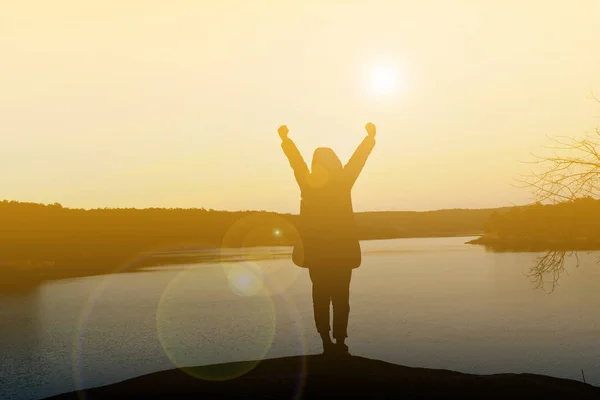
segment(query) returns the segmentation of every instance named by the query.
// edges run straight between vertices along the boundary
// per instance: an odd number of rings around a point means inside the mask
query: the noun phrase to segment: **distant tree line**
[[[4,200],[0,202],[0,281],[16,271],[32,271],[44,275],[82,275],[109,272],[121,267],[130,268],[155,262],[155,255],[161,253],[174,254],[168,262],[182,262],[186,259],[174,255],[210,248],[272,246],[291,246],[299,239],[296,229],[298,216],[264,211],[221,211],[201,209],[163,208],[136,209],[132,208],[80,209],[67,208],[57,203],[48,205]],[[478,235],[483,232],[484,224],[494,209],[468,210],[456,209],[425,212],[368,212],[356,214],[360,238],[364,240],[415,237],[434,237],[464,235]]]

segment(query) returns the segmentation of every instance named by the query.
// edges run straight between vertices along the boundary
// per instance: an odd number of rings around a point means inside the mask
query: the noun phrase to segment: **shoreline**
[[[257,256],[251,252],[255,249],[268,248],[289,249],[289,251],[276,252],[267,257],[258,257],[253,260],[291,258],[292,253],[291,249],[293,245],[270,245],[266,244],[244,247],[229,248],[219,247],[207,247],[190,250],[184,250],[165,252],[146,253],[135,258],[120,262],[111,260],[106,261],[106,264],[111,264],[116,266],[109,269],[105,267],[94,267],[82,270],[73,265],[57,267],[47,263],[26,267],[22,269],[15,267],[2,268],[0,262],[0,290],[36,285],[49,281],[97,276],[101,276],[118,272],[126,273],[145,272],[149,268],[172,265],[173,266],[222,262],[237,262],[249,259],[247,257],[240,260],[238,252],[242,249],[250,249],[250,257]],[[395,237],[381,237],[365,239],[361,239],[361,242],[368,241],[411,239],[423,239],[471,237],[477,236],[479,234],[466,233],[454,235]],[[227,254],[230,250],[234,254]],[[83,265],[87,261],[82,261]]]
[[[311,355],[269,359],[258,361],[238,362],[163,371],[145,375],[104,386],[49,397],[44,400],[136,398],[153,399],[171,398],[175,399],[210,398],[293,398],[312,399],[334,396],[340,398],[400,398],[404,397],[433,398],[506,398],[510,396],[540,396],[572,398],[600,398],[600,388],[580,381],[526,373],[506,373],[486,375],[469,374],[448,370],[410,367],[362,357],[354,356],[342,359],[328,359],[318,355]]]
[[[561,239],[534,238],[528,237],[506,237],[502,238],[495,236],[487,235],[483,235],[478,238],[465,242],[465,244],[480,245],[497,252],[540,252],[555,251],[560,252],[583,251],[600,251],[600,239],[580,238],[576,238],[567,240]]]

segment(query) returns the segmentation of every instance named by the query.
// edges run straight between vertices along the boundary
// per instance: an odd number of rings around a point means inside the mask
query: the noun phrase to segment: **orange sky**
[[[47,203],[59,202],[68,207],[200,207],[220,209],[262,209],[297,213],[300,194],[281,150],[276,128],[284,122],[308,162],[317,146],[331,146],[345,162],[362,138],[367,120],[378,126],[378,144],[354,190],[355,210],[417,210],[503,206],[529,202],[529,192],[509,186],[527,168],[518,162],[530,159],[529,153],[548,143],[546,136],[587,134],[597,126],[598,104],[589,99],[591,90],[600,91],[599,0],[559,2],[511,1],[235,1],[0,0],[0,198]],[[370,93],[370,70],[383,66],[397,72],[398,90],[391,94]]]

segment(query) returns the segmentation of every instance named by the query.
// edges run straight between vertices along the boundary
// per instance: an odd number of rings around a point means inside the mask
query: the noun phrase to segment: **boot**
[[[344,340],[340,340],[336,340],[335,346],[335,350],[336,356],[343,357],[345,357],[350,356],[349,349]]]
[[[334,354],[336,350],[335,344],[333,342],[329,336],[330,335],[322,335],[323,351],[322,355],[325,356],[330,356]]]

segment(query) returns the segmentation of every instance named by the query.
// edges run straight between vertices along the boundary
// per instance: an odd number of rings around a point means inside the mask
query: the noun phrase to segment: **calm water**
[[[261,261],[154,268],[148,271],[56,281],[30,290],[0,297],[0,399],[34,399],[69,391],[108,384],[155,371],[186,366],[304,354],[322,351],[313,323],[308,272],[292,265],[289,259],[274,259]],[[412,366],[449,369],[473,373],[529,372],[580,380],[582,368],[589,384],[600,385],[600,289],[600,265],[595,265],[600,253],[580,254],[581,266],[568,265],[558,287],[550,295],[536,289],[525,275],[539,253],[487,253],[482,247],[463,244],[471,238],[438,238],[363,242],[364,264],[354,272],[351,289],[351,310],[348,343],[353,354]],[[268,257],[270,249],[254,249],[253,256]],[[215,379],[229,379],[236,374],[225,372]]]

